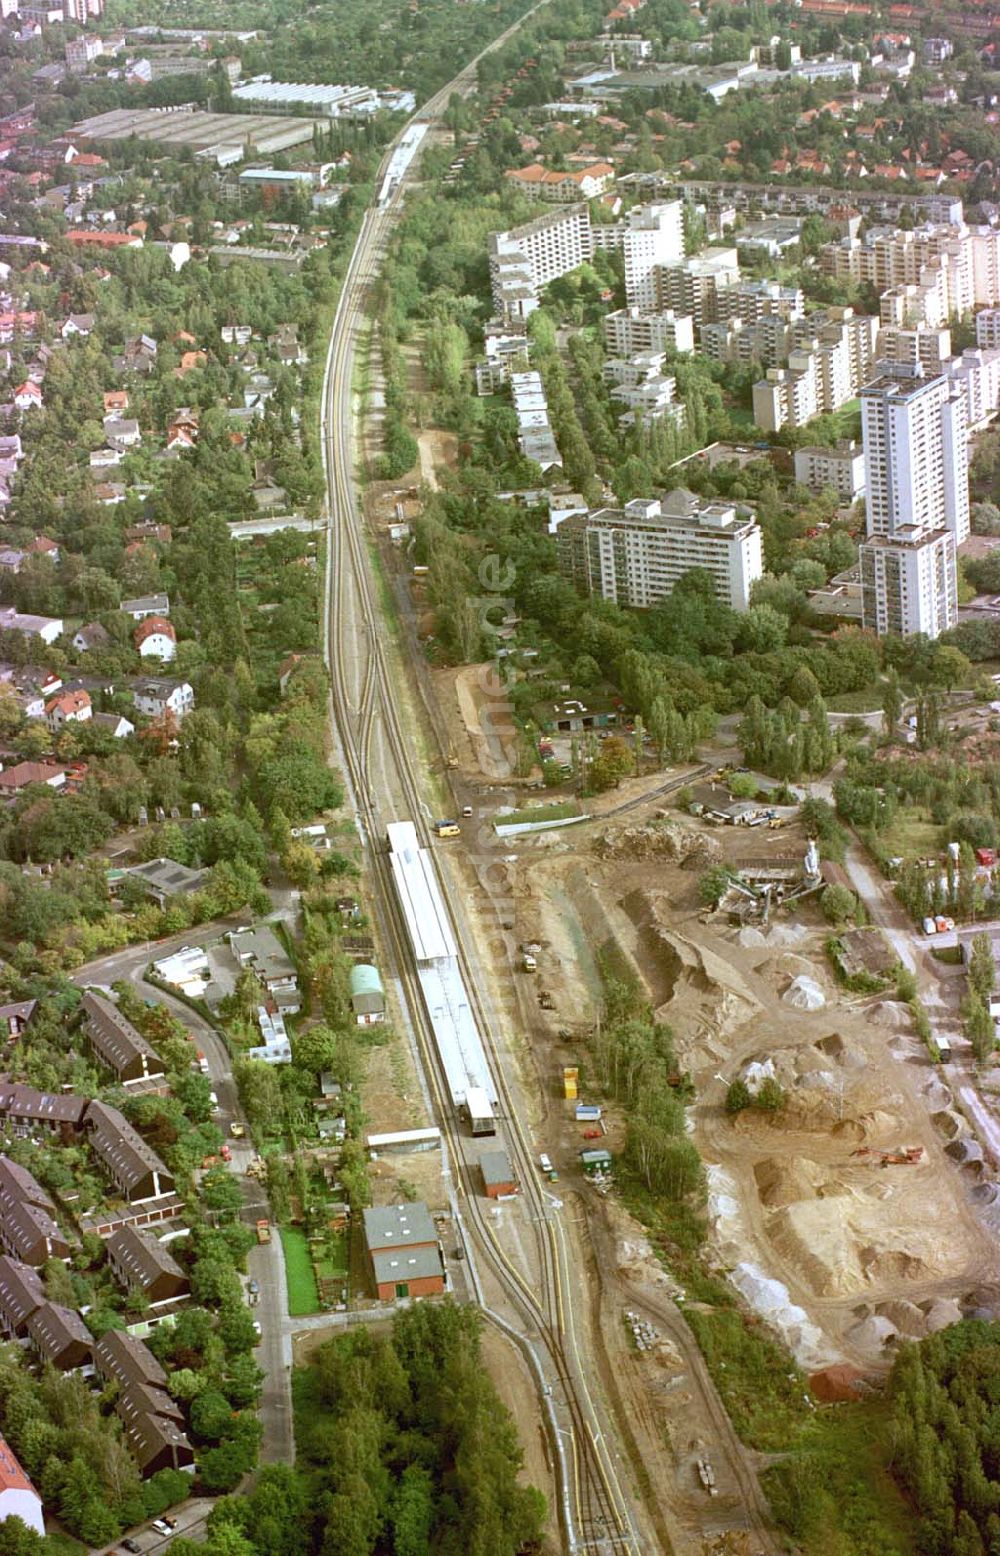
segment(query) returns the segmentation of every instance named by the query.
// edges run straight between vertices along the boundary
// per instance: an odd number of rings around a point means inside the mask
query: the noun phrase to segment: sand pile
[[[832,1033],[827,1037],[818,1041],[814,1046],[826,1057],[846,1069],[860,1070],[868,1067],[869,1062],[868,1057],[860,1045],[843,1037],[838,1033]]]
[[[787,1288],[779,1281],[769,1278],[757,1265],[742,1261],[733,1269],[730,1279],[749,1306],[775,1328],[803,1367],[812,1370],[832,1359],[834,1354],[818,1328],[812,1324],[804,1310],[792,1302]]]
[[[807,975],[801,975],[794,978],[782,996],[783,1000],[794,1008],[810,1012],[822,1009],[826,1002],[824,994],[818,983]]]
[[[875,1025],[892,1030],[907,1031],[911,1026],[911,1017],[907,1006],[899,1001],[883,1000],[868,1008],[868,1019]]]
[[[827,1183],[828,1173],[816,1162],[800,1157],[788,1158],[765,1158],[755,1164],[754,1173],[758,1196],[762,1204],[769,1209],[777,1209],[814,1197],[821,1198],[845,1192],[843,1186],[835,1182]]]
[[[629,825],[610,828],[594,840],[594,851],[603,860],[640,862],[651,859],[661,859],[677,863],[689,868],[704,868],[721,858],[720,845],[711,834],[684,826],[671,818],[640,825]]]

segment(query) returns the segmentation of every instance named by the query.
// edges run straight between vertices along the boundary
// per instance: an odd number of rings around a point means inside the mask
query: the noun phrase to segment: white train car
[[[415,826],[410,822],[393,822],[386,828],[394,881],[403,912],[425,1004],[453,1105],[465,1115],[474,1134],[495,1133],[496,1089],[457,954],[457,946],[430,852],[419,845]]]
[[[416,122],[407,128],[391,156],[380,190],[378,199],[380,207],[387,205],[396,191],[407,169],[417,153],[429,127],[426,122]]]

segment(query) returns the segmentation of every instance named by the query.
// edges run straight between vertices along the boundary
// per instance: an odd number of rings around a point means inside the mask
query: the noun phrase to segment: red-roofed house
[[[103,393],[104,416],[109,418],[116,419],[125,414],[129,408],[129,396],[127,390],[116,390]]]
[[[65,238],[73,247],[86,247],[113,248],[126,246],[138,248],[143,246],[143,239],[139,236],[126,233],[109,232],[85,229],[67,231]]]
[[[30,380],[26,380],[14,391],[13,402],[18,409],[23,411],[43,407],[43,395],[39,385]]]
[[[207,356],[205,352],[197,350],[187,350],[181,356],[180,361],[174,373],[175,377],[184,378],[188,373],[201,367],[207,362]]]
[[[45,1530],[42,1501],[32,1483],[4,1439],[0,1437],[0,1521],[17,1516],[38,1534],[44,1536]]]
[[[92,704],[90,696],[86,690],[78,689],[57,694],[45,706],[45,718],[48,726],[54,733],[73,721],[80,723],[90,720],[92,716]]]
[[[547,201],[571,203],[583,199],[591,199],[601,194],[614,179],[613,166],[606,162],[596,162],[586,167],[570,171],[547,170],[537,162],[519,170],[508,170],[504,176],[517,186]]]
[[[60,549],[58,544],[47,536],[36,536],[27,548],[28,554],[48,556],[54,562],[58,562],[60,557]]]
[[[140,622],[133,635],[135,646],[142,657],[156,656],[165,661],[173,660],[176,653],[176,631],[168,618],[151,614]]]

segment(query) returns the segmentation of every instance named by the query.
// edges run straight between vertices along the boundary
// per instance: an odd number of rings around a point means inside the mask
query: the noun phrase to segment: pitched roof
[[[6,1255],[0,1255],[0,1305],[13,1327],[20,1327],[34,1310],[45,1301],[45,1289],[41,1277],[36,1269]]]
[[[92,1130],[91,1144],[97,1156],[119,1172],[128,1189],[137,1186],[151,1172],[159,1173],[162,1191],[166,1192],[173,1189],[174,1179],[158,1155],[142,1138],[117,1109],[99,1101],[92,1101],[88,1107],[85,1120]]]
[[[86,1346],[88,1354],[92,1351],[93,1339],[80,1314],[72,1309],[52,1302],[45,1302],[30,1315],[27,1321],[29,1333],[42,1355],[48,1359],[56,1360],[69,1348],[78,1345]]]
[[[95,1348],[95,1360],[102,1375],[115,1378],[124,1385],[138,1383],[161,1389],[166,1388],[167,1374],[149,1348],[140,1339],[121,1330],[108,1330],[97,1342]]]
[[[176,631],[172,623],[167,617],[156,615],[151,615],[144,618],[135,629],[133,636],[136,648],[154,635],[161,634],[165,636],[172,642],[176,643]]]
[[[137,1061],[146,1060],[144,1067],[149,1074],[164,1074],[161,1058],[144,1037],[112,1002],[88,990],[83,997],[82,1006],[87,1022],[88,1035],[96,1054],[113,1070],[120,1073]]]
[[[107,1245],[109,1256],[124,1269],[133,1282],[144,1289],[151,1286],[159,1276],[166,1274],[185,1280],[184,1273],[167,1249],[151,1232],[126,1225],[113,1233],[108,1240]]]
[[[26,1491],[37,1497],[38,1493],[27,1475],[5,1440],[0,1436],[0,1493],[10,1490],[17,1491]]]

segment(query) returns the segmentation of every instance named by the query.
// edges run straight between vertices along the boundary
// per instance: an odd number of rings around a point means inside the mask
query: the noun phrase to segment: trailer
[[[586,1123],[595,1123],[600,1121],[602,1116],[602,1110],[599,1105],[578,1103],[575,1110],[575,1121]]]

